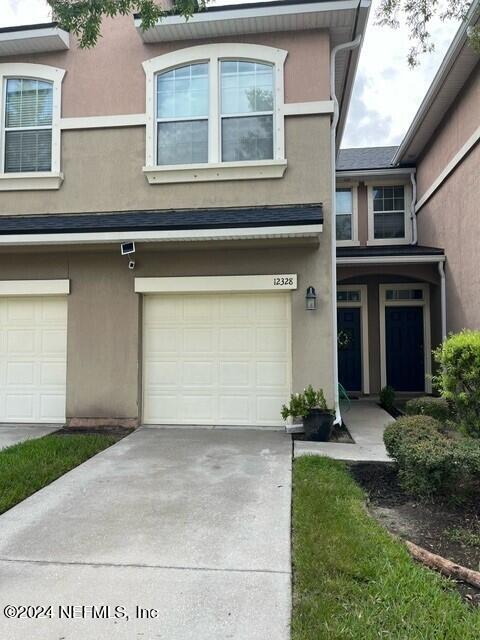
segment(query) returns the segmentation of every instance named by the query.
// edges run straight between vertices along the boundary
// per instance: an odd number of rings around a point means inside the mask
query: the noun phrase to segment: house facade
[[[182,424],[278,426],[282,402],[309,383],[324,389],[331,405],[335,396],[335,310],[333,295],[335,244],[332,240],[332,118],[335,94],[339,104],[338,136],[345,122],[359,49],[342,51],[333,62],[334,86],[330,86],[332,50],[338,45],[362,39],[368,15],[369,2],[307,3],[288,1],[211,8],[188,21],[173,15],[145,33],[131,16],[104,21],[101,42],[92,50],[79,50],[74,38],[53,24],[0,30],[0,83],[2,94],[2,154],[0,172],[0,338],[0,422],[68,422],[72,424]]]

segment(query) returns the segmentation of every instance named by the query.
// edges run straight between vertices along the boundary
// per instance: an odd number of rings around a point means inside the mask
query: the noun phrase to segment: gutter
[[[362,36],[360,35],[353,40],[336,46],[332,50],[330,62],[330,78],[331,96],[334,103],[334,109],[331,127],[331,223],[331,285],[332,307],[332,357],[333,379],[334,389],[335,425],[341,424],[342,420],[339,401],[338,376],[337,325],[337,289],[336,258],[336,154],[336,134],[339,117],[339,105],[337,97],[335,93],[335,62],[337,53],[344,50],[351,50],[359,47],[362,41]],[[357,22],[361,4],[361,0],[359,0],[357,8]]]

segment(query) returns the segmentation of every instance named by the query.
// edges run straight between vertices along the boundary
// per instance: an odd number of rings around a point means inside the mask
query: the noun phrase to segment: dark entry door
[[[423,308],[419,306],[403,307],[392,306],[386,308],[386,364],[387,384],[392,386],[397,391],[424,391],[425,387],[424,353]]]
[[[344,386],[347,391],[362,391],[362,385],[361,338],[360,319],[360,308],[337,308],[338,337],[338,352],[339,382]]]

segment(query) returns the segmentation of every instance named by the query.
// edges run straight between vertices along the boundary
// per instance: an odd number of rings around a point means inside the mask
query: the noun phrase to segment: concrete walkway
[[[388,455],[383,442],[383,433],[386,426],[395,420],[388,413],[378,406],[377,402],[366,400],[352,401],[351,408],[343,414],[343,420],[356,444],[340,443],[323,443],[296,441],[294,451],[295,457],[306,455],[323,455],[340,460],[351,461],[370,461],[387,462],[391,460]]]
[[[290,531],[291,465],[291,438],[281,432],[143,428],[76,468],[0,517],[0,637],[10,640],[157,640],[288,640],[291,596]],[[5,619],[3,611],[6,604],[52,605],[52,619]],[[75,609],[75,619],[59,619],[59,605],[110,606],[110,617],[115,615],[113,607],[122,607],[129,619],[92,619],[91,609]],[[157,618],[137,619],[136,607],[158,610]]]
[[[62,425],[45,425],[15,424],[0,424],[0,449],[31,439],[38,438],[53,432],[61,428]]]

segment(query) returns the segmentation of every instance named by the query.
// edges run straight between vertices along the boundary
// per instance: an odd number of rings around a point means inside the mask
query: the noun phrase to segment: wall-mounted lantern
[[[317,297],[315,289],[313,286],[309,286],[307,289],[305,298],[306,302],[306,310],[316,310],[317,306]]]

